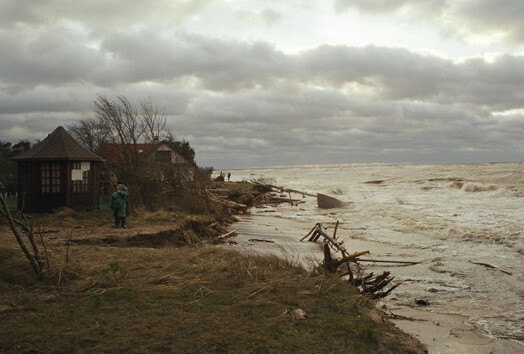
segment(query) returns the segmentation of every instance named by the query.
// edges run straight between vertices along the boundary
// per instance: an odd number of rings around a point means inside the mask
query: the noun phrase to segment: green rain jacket
[[[110,207],[112,210],[112,216],[122,218],[126,217],[126,205],[127,193],[122,190],[114,192],[111,196],[110,201]]]

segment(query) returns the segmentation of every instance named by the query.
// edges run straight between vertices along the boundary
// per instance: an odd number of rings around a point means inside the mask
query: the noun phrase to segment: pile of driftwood
[[[240,203],[231,199],[230,195],[233,191],[226,189],[207,189],[206,191],[211,200],[213,200],[227,207],[234,213],[249,213],[249,209],[252,207],[259,207],[276,206],[284,203],[288,203],[292,206],[297,206],[305,201],[292,196],[292,193],[301,194],[303,199],[304,195],[313,196],[312,194],[284,188],[266,185],[262,185],[264,192],[256,196],[256,197],[245,191],[245,193],[250,195],[243,199],[249,201],[246,203]]]
[[[290,203],[291,206],[297,206],[302,203],[304,203],[304,200],[297,198],[293,198],[292,193],[301,194],[303,199],[306,195],[309,196],[314,196],[311,194],[291,189],[287,189],[282,187],[270,186],[265,186],[271,189],[270,190],[257,196],[254,201],[254,205],[259,207],[270,206],[275,206],[279,205],[283,203]]]
[[[342,277],[346,277],[349,282],[358,287],[361,293],[368,295],[375,299],[383,298],[392,292],[400,283],[392,285],[391,283],[394,277],[390,275],[390,272],[386,271],[379,275],[370,274],[364,275],[362,269],[358,263],[359,257],[369,253],[369,251],[364,251],[350,254],[346,249],[342,242],[337,239],[336,235],[339,223],[337,220],[333,235],[329,235],[320,223],[315,224],[311,231],[299,241],[304,241],[307,237],[309,242],[316,242],[322,236],[323,240],[324,259],[322,265],[325,269],[333,273],[337,273]],[[340,253],[340,257],[334,257],[331,253],[332,250]],[[401,262],[404,263],[416,263],[414,262]]]
[[[207,189],[206,192],[209,198],[215,202],[219,203],[223,205],[228,208],[231,212],[236,213],[242,213],[246,214],[250,212],[249,211],[250,206],[230,200],[228,195],[231,191],[227,189]]]

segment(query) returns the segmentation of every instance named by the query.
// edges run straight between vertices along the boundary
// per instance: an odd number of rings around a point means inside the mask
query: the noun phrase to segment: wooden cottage
[[[81,146],[64,128],[60,126],[41,142],[29,150],[14,158],[18,163],[18,208],[26,212],[47,212],[60,207],[67,207],[77,210],[89,210],[99,207],[99,177],[104,159]]]

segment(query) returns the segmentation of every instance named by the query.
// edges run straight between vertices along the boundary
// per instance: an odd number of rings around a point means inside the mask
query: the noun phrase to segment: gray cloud
[[[115,32],[102,37],[98,48],[86,45],[87,41],[82,33],[61,31],[53,26],[35,36],[31,32],[14,40],[12,36],[0,35],[0,42],[5,59],[0,65],[0,77],[3,85],[11,89],[32,88],[39,85],[53,86],[82,84],[107,87],[145,82],[175,83],[215,91],[239,91],[263,87],[287,91],[300,90],[299,86],[312,84],[328,87],[344,88],[351,85],[366,89],[378,98],[393,99],[434,99],[441,103],[451,103],[458,100],[462,104],[479,104],[501,108],[518,108],[523,97],[522,84],[524,77],[524,60],[521,56],[503,55],[489,63],[481,59],[471,59],[458,63],[435,57],[418,55],[402,48],[329,46],[321,46],[312,50],[292,55],[286,55],[267,43],[261,42],[251,43],[221,40],[179,33],[167,37],[162,29],[152,28],[131,32]]]
[[[57,126],[93,117],[93,101],[98,93],[110,96],[123,94],[135,102],[146,98],[165,110],[178,138],[189,140],[197,153],[197,160],[200,164],[230,167],[284,164],[354,162],[449,162],[522,159],[524,127],[524,116],[521,110],[524,97],[524,57],[506,53],[487,61],[480,56],[459,61],[417,53],[410,49],[379,46],[319,45],[300,52],[286,53],[264,40],[243,40],[187,31],[175,24],[186,22],[217,1],[144,2],[131,9],[121,1],[81,5],[80,12],[67,2],[47,0],[30,6],[25,2],[0,1],[0,140],[43,138]],[[453,7],[442,1],[336,1],[340,11],[352,5],[370,13],[387,12],[421,13],[430,9],[440,18],[455,19],[471,31],[484,20],[488,25],[481,29],[487,33],[508,27],[507,38],[519,38],[519,26],[508,11],[492,9],[489,1],[480,1],[476,16],[470,15],[472,3],[467,1]],[[256,14],[262,26],[277,25],[286,15],[269,3]],[[512,11],[519,11],[519,2],[510,2]]]
[[[24,87],[33,87],[40,84],[51,85],[58,85],[82,80],[81,74],[86,78],[103,62],[97,51],[86,46],[84,36],[73,31],[67,32],[60,28],[50,27],[38,31],[26,30],[17,30],[13,32],[0,31],[0,46],[2,50],[2,60],[0,64],[0,78],[3,83],[13,89],[18,89]]]
[[[469,0],[458,2],[450,2],[449,14],[448,15],[450,22],[460,22],[466,29],[468,35],[481,34],[495,34],[506,40],[518,43],[524,42],[524,26],[521,16],[524,12],[524,2],[517,0],[507,0],[503,1],[487,0]],[[453,31],[454,26],[450,25],[447,30],[460,36],[460,31]]]
[[[423,1],[413,0],[335,0],[335,8],[339,11],[344,11],[351,7],[367,13],[382,14],[393,13],[407,13],[416,16],[421,20],[437,20],[443,26],[442,33],[456,38],[465,39],[473,36],[484,35],[496,36],[493,40],[504,40],[521,44],[524,40],[524,26],[520,16],[524,11],[524,3],[519,0],[508,0],[504,1],[486,0],[449,1],[441,0],[427,0]]]
[[[144,0],[131,4],[125,0],[113,0],[109,1],[97,0],[91,0],[87,2],[73,2],[65,0],[42,0],[38,1],[22,0],[18,1],[0,0],[0,28],[12,29],[19,27],[26,27],[41,28],[45,26],[62,26],[83,27],[96,34],[111,30],[127,28],[138,22],[165,23],[176,23],[190,16],[197,14],[218,0]]]
[[[192,77],[206,88],[217,90],[234,90],[268,82],[278,76],[286,76],[284,70],[290,66],[281,65],[288,60],[285,55],[266,43],[259,42],[251,44],[234,41],[225,41],[193,35],[181,34],[175,38],[168,40],[157,35],[152,31],[146,30],[136,34],[124,33],[119,33],[109,37],[102,43],[103,49],[110,54],[114,61],[112,65],[117,70],[107,70],[120,81],[140,81],[147,80],[170,81],[183,77]]]
[[[427,0],[423,1],[411,0],[335,0],[335,7],[338,11],[342,11],[348,8],[356,8],[366,12],[375,13],[380,13],[396,11],[409,11],[417,13],[422,12],[428,12],[434,14],[446,6],[446,0]]]

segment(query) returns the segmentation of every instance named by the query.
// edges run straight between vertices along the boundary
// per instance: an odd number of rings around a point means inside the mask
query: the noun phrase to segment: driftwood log
[[[369,296],[374,299],[382,298],[390,294],[400,284],[390,285],[394,278],[386,271],[381,274],[376,276],[372,273],[363,276],[358,263],[360,256],[371,253],[368,251],[363,251],[349,254],[342,242],[337,240],[336,235],[339,223],[337,222],[332,236],[330,236],[320,223],[315,224],[308,234],[301,239],[301,241],[309,237],[308,242],[317,242],[321,235],[324,239],[323,249],[324,255],[324,259],[321,266],[330,272],[337,273],[342,277],[348,277],[348,282],[358,287],[361,293]],[[332,250],[340,252],[340,257],[333,257]],[[357,272],[352,271],[352,268],[357,269]],[[405,262],[412,264],[415,262]],[[396,263],[401,261],[392,261]]]
[[[365,276],[355,276],[351,269],[351,262],[358,266],[358,257],[369,253],[369,251],[364,251],[355,253],[338,258],[334,258],[331,254],[331,247],[328,243],[324,243],[324,260],[322,264],[324,268],[333,273],[337,273],[338,272],[341,277],[349,277],[348,281],[359,288],[361,294],[369,295],[374,299],[382,298],[388,295],[400,284],[398,283],[389,287],[386,291],[381,291],[392,283],[394,277],[390,276],[390,272],[386,271],[381,274],[376,276],[372,273]],[[346,264],[345,272],[340,269],[343,264]]]

